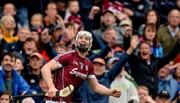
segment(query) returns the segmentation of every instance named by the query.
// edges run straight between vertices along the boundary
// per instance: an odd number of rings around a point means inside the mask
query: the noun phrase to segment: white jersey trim
[[[88,75],[87,78],[96,78],[95,75],[91,74],[93,75]]]
[[[56,60],[52,59],[58,64],[58,68],[62,68],[64,66]]]

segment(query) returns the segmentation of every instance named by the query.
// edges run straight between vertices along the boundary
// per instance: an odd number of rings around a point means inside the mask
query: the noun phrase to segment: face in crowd
[[[96,76],[104,75],[102,74],[105,72],[106,68],[104,59],[100,58],[95,58],[93,61],[94,72]]]
[[[5,71],[7,72],[11,72],[12,71],[15,64],[15,57],[14,56],[10,54],[6,54],[3,58],[2,62],[2,66]]]
[[[150,60],[151,54],[152,54],[150,45],[148,43],[144,42],[143,41],[140,45],[140,55],[142,59],[146,61],[149,60]]]
[[[10,95],[8,94],[3,94],[0,98],[0,103],[10,103]]]

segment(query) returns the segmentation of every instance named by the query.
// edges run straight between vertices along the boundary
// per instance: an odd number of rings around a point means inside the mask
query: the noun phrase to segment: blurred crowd
[[[75,103],[180,103],[180,30],[179,26],[180,22],[180,0],[0,0],[0,59],[1,63],[0,70],[0,103],[10,103],[11,100],[14,103],[43,103],[46,98],[38,96],[33,96],[38,94],[47,92],[48,88],[41,75],[41,67],[46,63],[52,59],[58,54],[62,54],[73,49],[74,49],[74,40],[77,32],[81,30],[86,30],[92,33],[93,39],[93,45],[89,53],[88,58],[92,61],[94,68],[94,72],[98,80],[98,82],[108,87],[121,90],[121,96],[118,98],[104,96],[94,93],[88,86],[86,82],[84,82],[74,99]],[[131,55],[124,54],[132,44],[131,39],[135,34],[138,38],[138,46]],[[26,97],[26,95],[33,95],[30,97]]]

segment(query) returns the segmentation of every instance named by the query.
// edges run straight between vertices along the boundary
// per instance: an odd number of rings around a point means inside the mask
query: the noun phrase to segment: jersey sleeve
[[[64,66],[69,62],[67,61],[71,60],[70,57],[71,59],[71,55],[69,54],[59,54],[53,59],[56,61],[56,64],[57,62],[59,66]]]
[[[88,67],[89,66],[88,74],[87,78],[95,78],[94,71],[94,69],[92,63],[89,63]]]

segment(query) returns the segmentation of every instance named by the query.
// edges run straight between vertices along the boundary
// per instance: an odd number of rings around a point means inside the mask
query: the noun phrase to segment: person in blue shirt
[[[11,53],[5,53],[2,60],[2,69],[0,71],[0,93],[2,93],[4,91],[11,91],[9,92],[13,95],[12,96],[18,95],[22,95],[27,93],[31,90],[28,89],[30,88],[26,81],[22,78],[22,76],[17,73],[14,69],[15,61],[16,60],[14,55]]]

